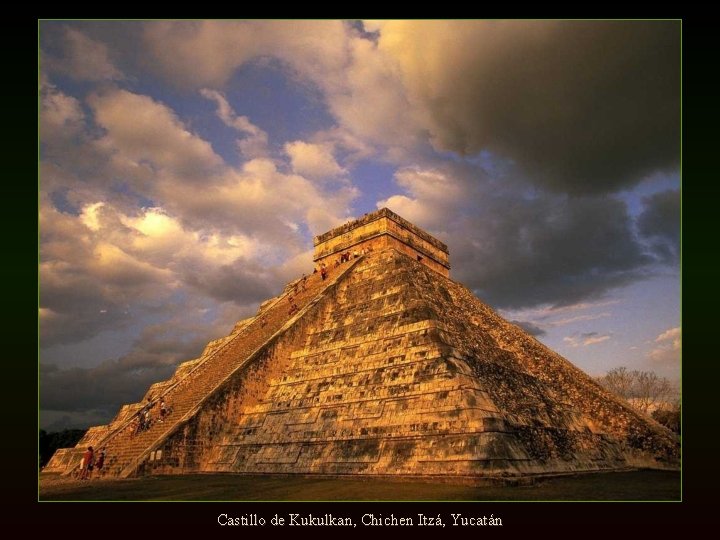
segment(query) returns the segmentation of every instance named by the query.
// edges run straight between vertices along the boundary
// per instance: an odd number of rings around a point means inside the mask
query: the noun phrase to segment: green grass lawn
[[[94,480],[83,482],[71,482],[53,475],[41,475],[39,500],[102,500],[135,501],[140,500],[299,501],[444,500],[479,501],[645,500],[649,501],[680,500],[680,473],[673,471],[641,470],[550,478],[538,481],[532,486],[480,487],[444,483],[398,482],[374,479],[315,479],[303,477],[245,476],[222,474],[153,477],[126,480]]]

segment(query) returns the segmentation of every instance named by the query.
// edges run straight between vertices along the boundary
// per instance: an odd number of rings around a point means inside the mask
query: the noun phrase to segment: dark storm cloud
[[[126,300],[132,293],[139,298],[152,282],[142,276],[136,277],[138,282],[131,282],[129,275],[121,286],[113,286],[100,282],[78,264],[60,264],[46,263],[40,267],[40,331],[42,347],[48,347],[57,344],[77,342],[90,337],[104,330],[121,328],[133,320]]]
[[[239,261],[231,265],[224,265],[214,268],[202,268],[194,269],[190,267],[183,268],[181,272],[182,278],[185,283],[198,289],[206,295],[221,301],[231,301],[238,305],[244,305],[261,301],[272,296],[277,293],[278,285],[269,279],[266,271],[261,266],[245,261],[245,266]]]
[[[408,85],[429,109],[434,123],[433,133],[437,146],[465,154],[489,149],[516,160],[533,180],[556,191],[575,193],[601,193],[632,185],[650,171],[673,167],[679,163],[680,111],[680,21],[482,21],[455,21],[437,22],[419,21],[392,45],[404,68]],[[389,39],[395,39],[390,22]],[[426,60],[443,57],[443,62]]]
[[[83,411],[91,409],[104,411],[108,421],[123,403],[137,402],[144,394],[150,385],[169,376],[173,370],[171,366],[155,366],[151,368],[128,370],[112,364],[103,364],[94,368],[73,368],[65,370],[53,369],[49,366],[42,365],[40,382],[41,394],[41,410]]]
[[[669,264],[677,262],[680,248],[680,196],[678,190],[669,190],[644,198],[644,211],[638,218],[637,224],[639,232],[649,240],[654,253],[660,260]]]
[[[217,328],[197,328],[184,326],[176,321],[147,326],[129,354],[115,360],[107,360],[94,367],[62,369],[53,364],[40,364],[41,411],[61,411],[72,418],[72,425],[79,425],[78,421],[86,411],[92,410],[101,416],[101,421],[107,421],[116,414],[122,404],[138,402],[152,384],[170,377],[178,363],[198,357],[210,340],[218,337]]]
[[[105,330],[122,328],[133,320],[131,316],[127,311],[125,307],[116,305],[109,307],[109,303],[100,296],[92,296],[92,286],[88,286],[85,290],[78,289],[74,291],[67,289],[60,291],[48,292],[47,288],[42,288],[41,309],[54,305],[58,305],[57,310],[47,318],[41,315],[40,326],[40,337],[43,349],[54,345],[78,342],[91,337]]]
[[[497,307],[512,308],[528,307],[547,303],[558,306],[601,297],[613,288],[633,282],[646,276],[651,258],[644,253],[641,245],[632,234],[631,222],[624,203],[614,198],[598,197],[571,198],[559,197],[515,198],[508,197],[486,202],[488,211],[465,219],[460,225],[460,231],[448,238],[453,260],[455,278],[473,288],[482,299]]]
[[[634,222],[624,201],[615,195],[572,196],[549,193],[532,187],[523,180],[508,175],[494,179],[476,165],[447,163],[439,167],[424,169],[410,168],[401,171],[395,176],[408,195],[395,196],[380,202],[434,234],[449,246],[453,278],[473,289],[480,298],[497,308],[518,309],[542,305],[561,306],[601,298],[613,289],[651,277],[655,258],[648,253],[648,245],[637,238]]]
[[[133,311],[142,305],[142,297],[151,297],[151,291],[158,287],[159,282],[156,277],[142,274],[131,269],[126,272],[118,271],[114,277],[115,283],[100,282],[97,277],[78,264],[46,263],[40,267],[40,323],[41,343],[44,348],[57,344],[79,342],[104,330],[121,328],[132,321],[134,316]],[[128,302],[130,298],[137,302],[131,307]]]
[[[542,336],[548,333],[543,329],[537,325],[531,322],[525,321],[512,320],[511,323],[518,326],[528,333],[533,336]]]
[[[39,33],[41,52],[41,68],[46,72],[68,76],[76,80],[91,81],[122,80],[125,69],[135,69],[148,63],[147,56],[141,49],[143,23],[134,21],[40,21]]]

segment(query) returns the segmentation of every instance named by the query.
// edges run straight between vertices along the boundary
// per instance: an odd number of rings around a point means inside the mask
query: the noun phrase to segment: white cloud
[[[209,143],[191,132],[170,108],[147,97],[124,91],[115,91],[93,96],[90,100],[98,122],[107,132],[94,144],[99,155],[109,155],[108,170],[103,176],[124,178],[136,192],[151,200],[191,230],[204,229],[222,231],[225,236],[241,233],[245,237],[264,241],[271,252],[281,247],[293,254],[303,249],[300,228],[289,224],[308,223],[313,235],[325,231],[317,228],[330,222],[336,223],[348,215],[349,205],[359,192],[346,182],[336,182],[331,185],[317,184],[298,174],[286,174],[280,171],[276,162],[267,157],[255,157],[246,161],[239,167],[228,166],[215,154]],[[221,113],[229,122],[235,121],[239,118],[229,109]],[[208,94],[223,102],[220,95]],[[275,255],[272,262],[280,262]]]
[[[257,35],[252,24],[244,22],[234,22],[202,21],[181,23],[164,21],[149,24],[145,26],[144,38],[149,47],[149,52],[153,58],[153,64],[168,77],[183,84],[200,87],[207,86],[218,87],[224,84],[236,68],[259,53]]]
[[[571,336],[564,337],[562,341],[566,343],[570,346],[576,348],[581,346],[584,347],[604,342],[610,339],[611,335],[600,335],[594,331],[589,333],[575,334]]]
[[[423,111],[410,102],[396,60],[367,39],[361,39],[349,32],[344,43],[348,54],[343,78],[339,79],[331,73],[316,73],[315,78],[316,84],[324,90],[329,107],[341,126],[363,141],[379,146],[390,160],[397,161],[412,155],[414,150],[425,140],[426,134],[422,132],[422,119]]]
[[[61,92],[53,85],[46,81],[41,86],[40,134],[43,142],[50,142],[57,143],[74,137],[83,129],[84,114],[78,100]]]
[[[667,330],[658,335],[654,341],[657,345],[650,350],[647,354],[647,358],[657,365],[674,365],[679,361],[681,346],[681,331],[680,327],[675,327]]]
[[[537,308],[527,308],[521,309],[501,310],[501,312],[507,319],[518,319],[528,321],[534,324],[547,328],[554,328],[582,322],[595,320],[612,317],[613,313],[609,311],[605,311],[594,313],[577,314],[578,312],[594,310],[600,308],[619,304],[621,300],[604,300],[595,302],[580,302],[573,304],[561,306],[544,306]]]
[[[378,208],[387,207],[412,222],[441,234],[458,216],[458,211],[462,204],[467,201],[468,192],[461,179],[452,176],[447,172],[435,169],[423,169],[416,167],[408,167],[399,170],[395,175],[396,183],[406,191],[409,195],[394,195],[377,203]]]
[[[98,231],[100,228],[99,218],[98,213],[105,203],[101,202],[97,202],[95,203],[89,204],[84,207],[81,212],[79,218],[82,223],[92,231]]]
[[[343,21],[202,21],[190,23],[161,22],[148,24],[145,29],[145,39],[155,67],[168,79],[182,86],[222,88],[237,69],[247,63],[271,57],[280,60],[289,76],[309,83],[322,92],[328,109],[338,121],[340,137],[348,141],[355,139],[365,148],[381,144],[390,147],[385,150],[388,156],[407,155],[424,137],[417,116],[423,114],[408,102],[396,60],[369,40],[361,37]]]
[[[602,336],[595,336],[586,338],[582,343],[584,347],[585,346],[601,343],[611,338],[610,337],[609,335],[604,335]]]
[[[140,216],[120,216],[121,221],[138,234],[132,236],[132,249],[162,266],[169,266],[170,261],[190,257],[200,259],[208,266],[215,265],[230,264],[241,258],[253,258],[258,248],[255,242],[241,235],[227,235],[199,230],[185,230],[179,220],[170,216],[161,208],[143,209]]]
[[[171,275],[164,268],[159,268],[135,254],[118,239],[123,237],[122,225],[118,226],[113,209],[106,204],[88,204],[79,215],[61,213],[54,208],[46,196],[41,195],[40,219],[40,264],[39,269],[41,321],[41,342],[45,347],[53,343],[79,341],[111,328],[121,329],[131,322],[127,314],[127,305],[132,302],[139,311],[152,304],[163,303],[171,293],[174,283]],[[96,315],[102,308],[108,311],[101,319]]]
[[[133,321],[140,321],[160,308],[173,311],[179,293],[204,300],[215,309],[225,301],[244,308],[274,294],[292,270],[313,268],[306,231],[316,235],[344,221],[358,192],[348,182],[318,183],[296,173],[281,172],[284,164],[265,157],[253,157],[237,167],[224,163],[208,142],[190,131],[173,109],[149,97],[118,89],[106,89],[87,98],[101,132],[85,126],[81,114],[54,115],[79,122],[77,133],[87,144],[70,146],[53,156],[52,162],[42,161],[41,218],[41,330],[43,347],[87,339],[107,329],[121,330]],[[261,140],[265,133],[237,117],[221,94],[206,93],[218,104],[221,119]],[[67,203],[78,208],[77,214],[59,212],[49,194],[60,189],[67,193]],[[55,94],[71,113],[81,111],[75,98]],[[151,201],[152,206],[139,209],[138,197]],[[117,181],[125,182],[128,189],[114,190]],[[331,143],[317,143],[317,148],[331,148]]]
[[[247,162],[239,169],[226,169],[222,175],[204,185],[176,182],[169,178],[160,180],[156,188],[157,195],[172,213],[182,216],[183,221],[193,227],[212,226],[222,230],[240,230],[249,236],[271,242],[274,248],[301,249],[298,227],[289,224],[307,222],[314,235],[324,231],[317,231],[318,216],[325,216],[332,221],[343,218],[347,215],[349,204],[357,196],[357,190],[347,184],[332,190],[323,190],[313,182],[299,175],[282,173],[271,159],[254,159]]]
[[[603,312],[603,313],[583,315],[552,321],[547,323],[550,326],[561,326],[578,322],[594,320],[610,317],[611,313],[607,312]]]
[[[238,146],[242,154],[247,158],[264,157],[268,155],[268,136],[264,131],[255,125],[245,116],[238,116],[232,108],[225,97],[220,92],[210,89],[204,88],[199,91],[203,97],[213,101],[217,104],[217,115],[226,125],[246,135],[243,139],[238,140]]]
[[[219,92],[211,89],[204,88],[199,91],[203,97],[213,101],[217,104],[217,115],[225,124],[239,131],[254,135],[260,135],[262,130],[250,122],[246,116],[238,116],[228,103],[226,98]]]
[[[662,343],[667,342],[671,342],[673,350],[679,350],[681,341],[681,331],[680,327],[675,327],[670,329],[669,329],[659,335],[655,340],[655,342]]]
[[[41,214],[40,314],[42,343],[44,347],[60,342],[71,342],[88,338],[106,329],[120,330],[134,319],[146,317],[161,306],[163,311],[172,312],[177,301],[184,305],[190,300],[175,298],[177,293],[225,302],[230,301],[239,306],[251,304],[271,295],[279,285],[276,275],[256,262],[258,249],[255,241],[238,234],[225,234],[215,231],[187,229],[175,218],[159,208],[149,208],[133,214],[126,214],[108,202],[87,204],[77,216],[58,212],[44,199]],[[129,317],[128,306],[132,306],[133,318]]]
[[[145,282],[152,283],[157,283],[172,277],[170,274],[141,259],[127,252],[120,247],[111,243],[100,241],[93,248],[91,261],[85,261],[90,275],[95,278],[104,285],[132,286],[136,284]]]
[[[272,56],[283,59],[304,76],[337,71],[343,66],[346,58],[345,43],[346,35],[343,23],[338,21],[219,21],[157,22],[146,25],[144,38],[155,65],[168,78],[186,86],[219,88],[225,84],[238,67],[249,61],[261,57]]]
[[[338,164],[333,155],[332,150],[328,144],[317,144],[300,141],[294,141],[286,144],[285,149],[291,160],[291,165],[294,172],[307,177],[321,179],[329,177],[334,177],[345,173],[345,170]]]
[[[96,122],[107,131],[99,145],[116,152],[135,166],[141,166],[145,161],[154,167],[162,167],[170,169],[175,175],[182,177],[190,177],[212,173],[214,169],[223,163],[221,158],[215,153],[208,142],[188,131],[181,121],[171,109],[147,96],[132,93],[125,90],[112,90],[105,93],[92,95],[89,101],[95,115]]]

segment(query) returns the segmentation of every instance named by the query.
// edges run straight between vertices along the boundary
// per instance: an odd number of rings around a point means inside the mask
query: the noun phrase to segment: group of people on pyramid
[[[88,447],[84,453],[79,465],[79,480],[89,480],[92,476],[94,470],[97,470],[98,475],[102,473],[105,459],[105,448],[101,449],[96,458],[92,445]]]
[[[341,253],[340,258],[336,262],[335,267],[345,262],[349,262],[351,258],[356,259],[363,255],[364,255],[371,250],[368,248],[364,248],[359,251],[357,249],[353,250],[352,255],[349,250],[345,252]]]
[[[150,412],[154,405],[150,398],[147,398],[147,402],[143,408],[135,415],[135,427],[133,431],[133,436],[141,432],[149,429],[153,421]],[[169,409],[165,401],[164,397],[161,397],[159,401],[159,415],[156,421],[162,424],[169,412]]]
[[[354,249],[351,253],[349,250],[341,253],[339,258],[335,262],[335,268],[346,262],[348,262],[352,259],[356,259],[363,255],[367,254],[368,252],[372,251],[371,248],[364,248],[361,250]],[[326,263],[322,262],[319,266],[315,268],[313,274],[320,273],[323,281],[327,279],[328,273],[328,269]]]

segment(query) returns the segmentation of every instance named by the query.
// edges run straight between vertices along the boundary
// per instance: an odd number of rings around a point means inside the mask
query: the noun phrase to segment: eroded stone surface
[[[145,470],[166,473],[191,470],[266,473],[417,475],[508,475],[596,470],[638,466],[670,467],[677,463],[678,445],[672,434],[651,420],[640,415],[598,386],[585,374],[485,306],[463,286],[443,278],[393,249],[366,256],[293,330],[267,352],[252,370],[232,383],[180,431],[163,444],[162,458],[146,463]],[[254,388],[251,400],[247,386]]]

